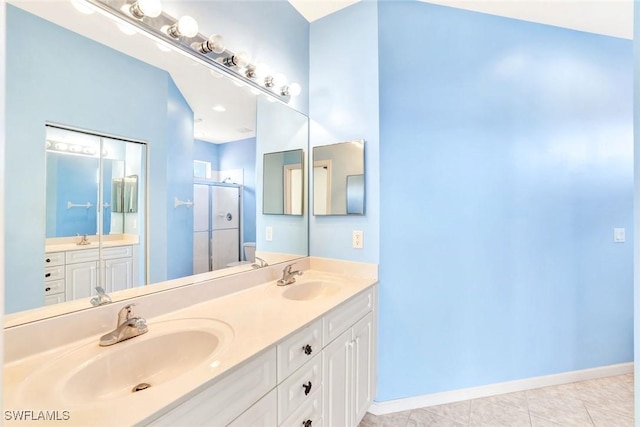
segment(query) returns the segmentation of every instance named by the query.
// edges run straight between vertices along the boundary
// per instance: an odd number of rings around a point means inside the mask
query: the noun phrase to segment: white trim
[[[606,377],[634,373],[634,362],[625,363],[575,371],[571,371],[558,374],[536,377],[500,383],[496,383],[482,386],[455,390],[381,402],[373,402],[368,411],[374,415],[380,415],[438,405],[451,403],[509,393],[557,385]]]

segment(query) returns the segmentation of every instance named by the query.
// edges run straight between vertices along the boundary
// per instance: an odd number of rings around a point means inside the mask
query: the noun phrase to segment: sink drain
[[[133,387],[132,392],[135,392],[133,393],[147,389],[151,387],[151,385],[147,383],[141,383]]]

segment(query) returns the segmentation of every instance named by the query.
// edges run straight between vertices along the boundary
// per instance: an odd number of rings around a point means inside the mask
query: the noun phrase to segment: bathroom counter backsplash
[[[65,410],[69,418],[64,425],[131,425],[147,421],[155,414],[168,411],[204,389],[221,375],[268,348],[350,298],[377,283],[377,265],[316,258],[302,258],[293,267],[304,271],[295,284],[279,287],[275,284],[282,272],[283,265],[276,265],[243,274],[213,280],[59,317],[5,329],[5,368],[4,372],[5,410]],[[117,312],[128,303],[136,303],[135,315],[146,318],[149,330],[149,337],[135,338],[111,347],[134,345],[136,339],[148,339],[153,332],[167,325],[183,323],[202,324],[204,329],[212,325],[222,331],[220,346],[225,348],[208,363],[198,365],[185,373],[141,393],[132,393],[114,400],[101,398],[79,403],[77,399],[57,388],[55,380],[38,383],[39,372],[46,372],[47,366],[75,356],[81,348],[90,352],[92,361],[100,357],[100,350],[109,351],[97,346],[100,336],[112,330],[116,324]],[[285,299],[282,294],[297,285],[313,281],[323,281],[339,285],[321,297],[308,300]],[[23,420],[15,425],[30,425]],[[61,378],[71,374],[60,372]],[[95,382],[102,373],[96,373]],[[82,368],[72,369],[73,373]]]
[[[137,235],[125,234],[113,234],[102,236],[102,244],[99,246],[99,241],[98,236],[87,236],[86,239],[89,243],[84,245],[78,244],[82,239],[82,236],[72,237],[47,238],[45,242],[45,253],[59,252],[77,250],[81,250],[97,248],[100,246],[104,247],[115,247],[120,246],[135,245],[139,244],[139,238]]]

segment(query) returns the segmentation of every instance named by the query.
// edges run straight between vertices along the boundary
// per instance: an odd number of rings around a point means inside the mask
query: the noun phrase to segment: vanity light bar
[[[46,149],[47,151],[63,153],[77,155],[82,155],[87,156],[94,157],[98,154],[98,150],[96,147],[59,141],[50,140],[46,140]],[[106,147],[101,154],[105,157],[108,153]]]
[[[256,73],[246,70],[256,70],[258,66],[251,63],[248,55],[244,52],[233,52],[226,48],[223,36],[216,35],[206,37],[199,33],[185,35],[177,30],[180,21],[164,12],[155,17],[145,15],[140,18],[138,14],[131,14],[131,0],[84,0],[117,22],[125,22],[143,30],[139,32],[157,42],[159,41],[172,46],[185,55],[212,68],[233,80],[279,100],[287,104],[294,95],[290,89],[285,84],[275,86],[273,77],[260,78]]]

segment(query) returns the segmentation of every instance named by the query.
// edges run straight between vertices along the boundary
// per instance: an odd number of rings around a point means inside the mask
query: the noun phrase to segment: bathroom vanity
[[[372,401],[375,389],[375,339],[376,333],[377,265],[310,258],[296,262],[296,269],[305,270],[290,286],[276,286],[285,264],[275,265],[238,275],[216,279],[60,317],[6,329],[5,410],[67,410],[67,425],[144,425],[163,426],[188,425],[237,426],[258,425],[281,426],[357,426]],[[135,315],[146,317],[149,333],[107,347],[98,347],[99,337],[113,329],[118,311],[131,302],[135,303]],[[51,326],[65,331],[61,336],[39,341]],[[24,421],[16,421],[15,425],[30,425]]]
[[[45,305],[50,305],[82,298],[88,298],[95,294],[95,288],[100,282],[108,293],[131,288],[138,284],[138,237],[124,234],[106,237],[100,246],[96,242],[87,240],[88,244],[80,246],[76,241],[80,238],[63,238],[47,239],[44,262],[45,269],[44,286],[44,297]],[[92,236],[93,241],[97,236]]]

